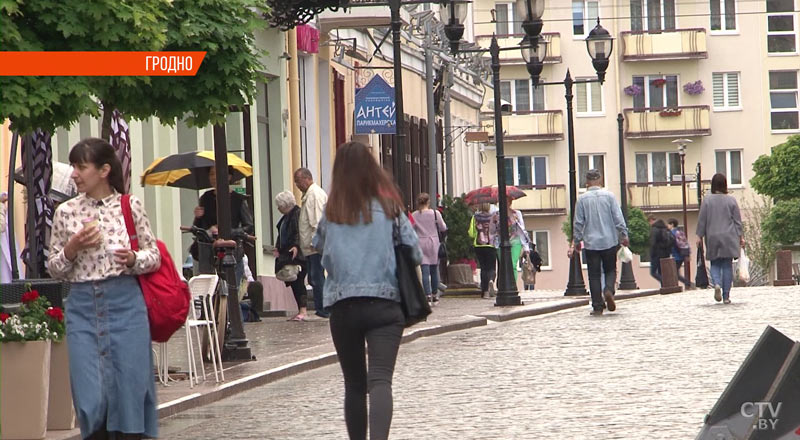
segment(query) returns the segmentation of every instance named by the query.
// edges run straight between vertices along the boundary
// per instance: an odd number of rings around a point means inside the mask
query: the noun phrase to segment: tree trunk
[[[110,140],[111,132],[111,121],[114,108],[114,105],[106,101],[102,101],[103,115],[102,123],[101,128],[101,138],[107,142]]]

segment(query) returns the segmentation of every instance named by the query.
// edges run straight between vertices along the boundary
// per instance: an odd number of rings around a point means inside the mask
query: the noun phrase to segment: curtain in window
[[[643,31],[643,11],[642,0],[631,0],[630,5],[630,9],[631,31]]]
[[[546,157],[534,157],[534,185],[547,185],[547,180]]]
[[[530,111],[530,80],[515,80],[516,107],[513,109],[516,111]]]

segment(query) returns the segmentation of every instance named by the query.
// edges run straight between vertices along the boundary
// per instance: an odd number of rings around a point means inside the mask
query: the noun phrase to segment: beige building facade
[[[800,7],[795,0],[758,1],[716,0],[685,2],[678,0],[579,0],[547,3],[542,34],[550,43],[541,80],[562,82],[568,69],[573,78],[596,78],[584,41],[599,15],[602,25],[615,37],[613,53],[604,84],[575,85],[573,102],[576,160],[579,179],[591,167],[602,171],[605,188],[621,196],[620,164],[624,162],[628,204],[665,220],[676,217],[683,228],[680,157],[674,139],[689,139],[685,157],[687,181],[688,231],[693,248],[698,207],[695,177],[701,166],[701,188],[708,192],[709,180],[717,171],[727,175],[730,190],[744,210],[756,195],[749,187],[753,161],[792,134],[800,133],[798,91]],[[537,288],[560,289],[566,286],[568,266],[566,237],[561,230],[569,209],[569,175],[565,89],[557,85],[533,88],[518,50],[505,53],[501,71],[503,100],[512,105],[512,112],[503,118],[507,183],[523,186],[528,196],[513,203],[515,208],[522,210],[528,228],[546,263],[537,281]],[[518,45],[523,33],[515,20],[513,2],[479,0],[473,4],[475,41],[486,48],[493,33],[499,36],[501,46]],[[657,282],[649,276],[649,258],[634,257],[634,271],[639,288],[657,287]],[[485,183],[496,182],[496,163],[491,145],[485,147],[492,152],[481,171]],[[623,116],[624,157],[619,157],[618,114]],[[494,132],[491,108],[485,105],[484,126],[492,137]]]

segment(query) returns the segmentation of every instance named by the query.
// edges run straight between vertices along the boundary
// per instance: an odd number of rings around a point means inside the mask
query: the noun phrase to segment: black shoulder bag
[[[440,243],[437,256],[440,261],[447,261],[448,257],[447,248],[445,243],[446,239],[447,231],[443,231],[439,229],[438,219],[440,215],[439,211],[434,208],[434,219],[437,230],[438,236]]]
[[[403,244],[400,240],[399,223],[399,217],[394,219],[393,230],[393,239],[396,261],[396,273],[401,301],[401,305],[406,321],[406,327],[408,327],[425,320],[432,311],[425,294],[412,257],[413,247]]]

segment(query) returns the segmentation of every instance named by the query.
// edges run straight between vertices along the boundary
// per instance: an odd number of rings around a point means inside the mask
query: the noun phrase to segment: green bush
[[[768,216],[762,226],[767,237],[775,242],[785,244],[791,244],[800,242],[800,209],[800,198],[785,200],[778,201],[772,208]]]
[[[446,196],[442,199],[441,204],[443,209],[442,216],[448,228],[446,243],[448,251],[448,259],[450,264],[456,264],[463,260],[475,260],[472,238],[468,234],[471,218],[473,214],[461,197]]]

